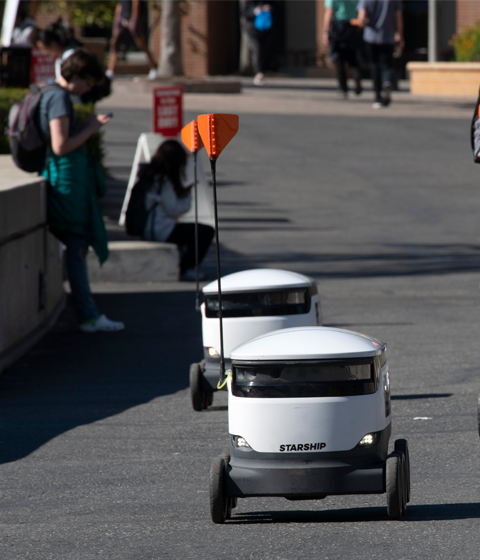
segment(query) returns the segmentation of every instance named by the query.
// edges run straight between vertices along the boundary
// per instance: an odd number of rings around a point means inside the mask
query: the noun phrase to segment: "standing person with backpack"
[[[99,331],[118,331],[124,328],[123,323],[110,320],[98,312],[90,290],[85,259],[89,246],[93,247],[101,263],[108,259],[107,236],[98,199],[105,193],[105,180],[98,161],[86,153],[85,142],[104,125],[109,122],[110,116],[103,114],[89,116],[80,130],[75,129],[75,116],[70,96],[84,94],[103,79],[103,70],[95,56],[82,49],[78,49],[62,63],[60,78],[47,82],[48,90],[42,95],[37,115],[38,128],[47,145],[47,159],[45,168],[41,173],[49,182],[47,205],[47,220],[51,231],[66,247],[66,262],[73,303],[81,331],[88,333]]]
[[[404,44],[403,33],[403,23],[402,4],[400,0],[360,0],[357,7],[359,25],[364,28],[363,38],[366,44],[370,67],[375,93],[374,109],[380,109],[389,105],[391,101],[391,93],[393,76],[394,60],[393,55],[395,44],[403,48]]]
[[[355,82],[355,94],[360,95],[362,91],[358,54],[362,40],[360,30],[349,22],[357,17],[356,0],[324,0],[323,44],[329,47],[331,60],[335,63],[339,89],[338,94],[343,99],[348,98],[348,89],[346,71],[346,65],[348,64],[351,76]]]
[[[142,238],[149,240],[173,243],[185,249],[180,262],[180,274],[181,280],[192,281],[196,280],[195,267],[195,223],[178,223],[177,218],[188,211],[191,204],[190,187],[184,187],[182,183],[187,156],[183,147],[175,140],[167,140],[160,145],[150,163],[142,171],[140,179],[148,181],[150,187],[146,190],[145,205],[148,215]],[[200,265],[207,252],[214,235],[214,229],[207,225],[198,223],[198,257]],[[127,227],[128,225],[128,210],[127,212]]]

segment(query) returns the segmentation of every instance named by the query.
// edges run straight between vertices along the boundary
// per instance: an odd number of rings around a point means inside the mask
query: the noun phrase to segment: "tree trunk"
[[[161,10],[161,42],[160,57],[158,69],[158,75],[166,77],[178,75],[183,75],[183,71],[181,53],[181,17],[180,4],[179,0],[163,0]]]
[[[249,75],[253,74],[250,56],[249,40],[247,31],[246,30],[246,20],[243,14],[244,7],[246,3],[246,0],[240,0],[240,27],[241,31],[240,48],[240,53],[239,70],[242,75]]]

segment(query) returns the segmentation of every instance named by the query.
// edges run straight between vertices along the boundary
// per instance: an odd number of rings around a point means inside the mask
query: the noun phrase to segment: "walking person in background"
[[[15,27],[12,36],[12,44],[17,45],[21,45],[34,46],[36,41],[36,36],[38,31],[36,22],[30,16],[30,7],[24,3],[19,3],[17,13]]]
[[[325,5],[323,29],[323,41],[324,45],[329,47],[331,60],[335,63],[339,88],[338,91],[340,97],[346,99],[348,95],[348,90],[346,68],[348,63],[350,74],[355,82],[355,94],[360,95],[362,90],[358,54],[361,44],[361,34],[357,26],[351,25],[350,20],[357,18],[356,0],[325,0]]]
[[[150,180],[152,184],[146,196],[146,206],[149,213],[143,237],[145,239],[173,243],[185,249],[180,262],[180,274],[181,280],[192,281],[196,280],[195,267],[195,223],[177,223],[177,218],[189,210],[191,203],[190,186],[186,187],[182,185],[187,156],[183,147],[175,140],[166,140],[160,146],[150,162],[142,171],[142,175]],[[198,256],[200,264],[205,256],[214,236],[214,228],[198,223]],[[200,280],[205,276],[200,275]]]
[[[357,6],[359,25],[364,28],[363,38],[366,44],[375,93],[374,110],[389,106],[391,100],[391,95],[394,60],[393,55],[395,44],[403,48],[404,44],[403,35],[403,25],[402,4],[400,0],[360,0]]]
[[[47,219],[50,230],[66,247],[66,262],[73,303],[81,331],[88,333],[100,331],[118,331],[124,328],[123,323],[110,320],[104,315],[99,314],[91,293],[85,259],[89,245],[93,247],[101,263],[108,259],[107,236],[98,199],[105,193],[105,180],[98,161],[86,153],[85,141],[111,119],[104,114],[89,116],[80,130],[75,129],[75,115],[70,95],[81,96],[104,78],[103,69],[95,56],[82,49],[78,49],[61,65],[61,77],[46,82],[50,89],[42,95],[38,113],[39,128],[48,146],[48,154],[45,169],[41,174],[48,180]]]
[[[107,78],[113,79],[115,68],[118,58],[118,48],[123,38],[130,33],[138,48],[146,54],[148,59],[150,70],[148,75],[148,79],[152,80],[157,77],[157,62],[149,48],[146,38],[146,31],[148,4],[146,0],[121,0],[116,7],[112,28],[112,36],[110,42],[110,50],[108,64],[108,68],[106,72]]]
[[[61,18],[56,22],[51,24],[44,30],[38,31],[37,46],[47,54],[55,59],[55,78],[61,79],[61,67],[64,61],[75,52],[76,49],[82,47],[82,43],[75,38],[73,29],[65,25]],[[111,94],[111,81],[105,74],[102,81],[91,88],[80,97],[76,96],[72,98],[74,103],[95,103]]]
[[[258,86],[263,85],[265,77],[265,72],[267,68],[271,42],[272,38],[273,18],[272,5],[263,1],[251,1],[247,0],[242,6],[242,14],[245,19],[246,30],[249,40],[249,45],[253,69],[255,73],[253,83]]]
[[[37,47],[55,59],[55,78],[61,78],[61,64],[74,52],[76,48],[82,47],[82,43],[74,37],[73,30],[65,25],[60,17],[57,21],[49,25],[46,29],[38,31],[37,40]]]

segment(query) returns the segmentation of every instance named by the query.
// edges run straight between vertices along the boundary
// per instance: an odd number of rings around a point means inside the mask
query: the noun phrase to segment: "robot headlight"
[[[234,446],[243,450],[251,450],[252,448],[244,438],[240,436],[232,436],[233,440]]]
[[[370,433],[368,434],[367,434],[360,440],[359,445],[362,446],[366,446],[373,445],[377,440],[377,433]]]
[[[212,357],[219,356],[219,355],[218,351],[214,348],[212,347],[208,347],[207,349],[208,355]]]

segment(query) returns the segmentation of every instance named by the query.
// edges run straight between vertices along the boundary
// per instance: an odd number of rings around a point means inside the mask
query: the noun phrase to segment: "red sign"
[[[182,100],[183,96],[183,88],[179,86],[165,88],[155,88],[153,91],[153,132],[162,134],[164,136],[174,137],[179,134],[183,126]]]
[[[31,58],[31,83],[41,83],[51,78],[55,78],[55,59],[49,55],[45,54],[40,49],[33,48]]]

